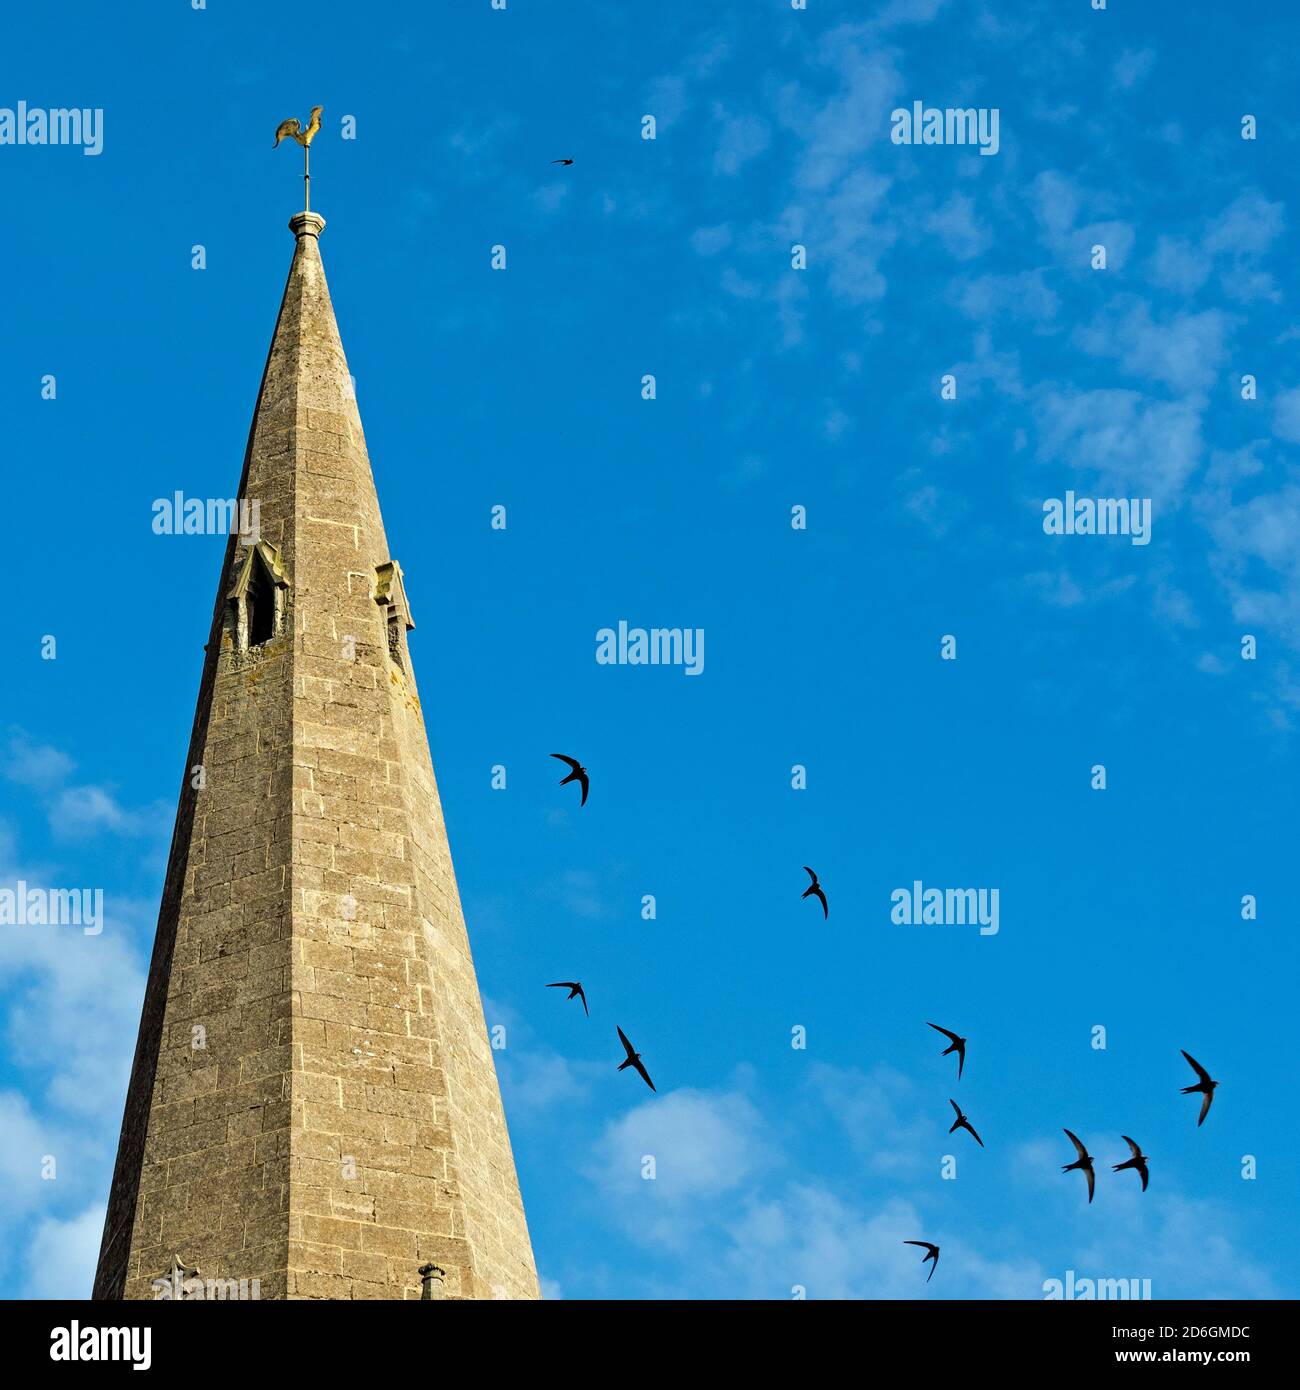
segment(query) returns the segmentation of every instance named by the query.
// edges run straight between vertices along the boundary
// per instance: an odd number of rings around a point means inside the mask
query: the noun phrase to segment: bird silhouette
[[[1149,1177],[1147,1165],[1148,1157],[1141,1153],[1140,1147],[1137,1142],[1127,1135],[1123,1135],[1132,1155],[1129,1159],[1119,1164],[1112,1166],[1112,1171],[1117,1172],[1128,1169],[1134,1169],[1141,1175],[1141,1187],[1144,1192],[1147,1188]]]
[[[589,789],[589,781],[587,770],[576,760],[563,754],[553,753],[549,755],[567,764],[571,769],[570,773],[561,780],[560,787],[576,780],[580,783],[581,789],[580,806],[585,805]]]
[[[961,1110],[956,1101],[950,1098],[950,1103],[956,1113],[957,1117],[949,1131],[950,1135],[959,1128],[965,1128],[982,1148],[984,1146],[981,1139],[967,1118]]]
[[[1095,1186],[1095,1176],[1092,1156],[1088,1154],[1085,1147],[1075,1134],[1067,1129],[1063,1129],[1077,1151],[1078,1157],[1075,1162],[1063,1166],[1062,1171],[1082,1170],[1086,1173],[1088,1188],[1088,1202],[1092,1203]]]
[[[285,138],[292,138],[303,147],[308,147],[321,127],[321,113],[324,107],[316,106],[311,109],[309,123],[304,132],[297,118],[289,118],[281,122],[276,131],[274,149]]]
[[[824,918],[828,918],[828,905],[825,893],[821,886],[817,875],[811,867],[804,866],[811,879],[811,883],[801,896],[801,899],[816,896],[823,907]]]
[[[584,1006],[584,1012],[589,1016],[586,997],[581,982],[550,982],[547,987],[567,988],[570,992],[566,999],[570,1000],[575,997],[580,997]]]
[[[558,164],[566,166],[571,166],[574,162],[574,160],[570,158],[558,159],[550,161],[553,164]]]
[[[950,1046],[945,1049],[940,1055],[947,1055],[955,1051],[959,1058],[959,1074],[958,1079],[960,1080],[964,1066],[966,1039],[938,1025],[927,1022],[927,1025],[943,1034],[951,1040]]]
[[[1179,1050],[1198,1076],[1198,1084],[1182,1088],[1181,1094],[1200,1093],[1203,1097],[1200,1113],[1198,1119],[1198,1128],[1202,1125],[1209,1111],[1212,1102],[1214,1089],[1221,1083],[1211,1079],[1207,1071],[1183,1049]]]
[[[640,1053],[636,1052],[629,1040],[621,1028],[616,1025],[616,1029],[627,1054],[625,1059],[617,1068],[620,1072],[630,1066],[636,1069],[652,1091],[656,1090],[643,1064]]]
[[[928,1252],[923,1258],[923,1263],[933,1261],[932,1267],[926,1281],[928,1283],[937,1269],[940,1247],[932,1243],[919,1240],[907,1240],[902,1243],[923,1248]]]

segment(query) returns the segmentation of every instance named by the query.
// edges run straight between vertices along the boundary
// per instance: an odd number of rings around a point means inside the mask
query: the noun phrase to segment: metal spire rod
[[[296,117],[281,122],[276,131],[275,147],[285,138],[292,138],[304,148],[304,185],[305,211],[310,211],[310,145],[321,126],[321,113],[324,107],[316,106],[311,109],[309,122],[305,131]]]

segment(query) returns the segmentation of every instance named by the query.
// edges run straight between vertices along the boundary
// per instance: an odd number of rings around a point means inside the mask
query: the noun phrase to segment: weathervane
[[[286,137],[291,137],[304,148],[304,160],[305,210],[310,212],[310,177],[309,164],[310,144],[321,126],[321,114],[323,107],[315,106],[311,109],[309,122],[304,132],[297,118],[289,118],[281,122],[276,131],[274,148]]]

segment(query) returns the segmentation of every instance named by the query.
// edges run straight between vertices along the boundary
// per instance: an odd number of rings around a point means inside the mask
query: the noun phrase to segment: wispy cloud
[[[794,1099],[775,1114],[746,1072],[730,1090],[679,1090],[647,1101],[606,1126],[586,1167],[606,1219],[660,1260],[657,1273],[646,1276],[645,1291],[657,1296],[700,1298],[916,1298],[925,1274],[909,1239],[934,1239],[942,1245],[940,1283],[927,1291],[935,1297],[1042,1299],[1046,1279],[1065,1276],[1000,1222],[968,1211],[956,1233],[923,1174],[944,1150],[946,1137],[930,1112],[928,1089],[885,1064],[864,1070],[814,1063]],[[1060,1180],[1057,1146],[1046,1136],[1011,1143],[1003,1162],[1013,1189],[1031,1189],[1035,1206],[1049,1205],[1057,1233],[1049,1242],[1081,1276],[1152,1278],[1157,1297],[1195,1296],[1204,1278],[1217,1297],[1269,1297],[1273,1282],[1243,1246],[1233,1217],[1222,1204],[1191,1200],[1168,1185],[1146,1195],[1111,1182],[1105,1203],[1083,1209],[1073,1188]],[[844,1137],[860,1169],[850,1194],[800,1161],[800,1136],[825,1130]]]
[[[1201,422],[1203,402],[1199,399],[1164,401],[1150,399],[1138,391],[1118,389],[1081,390],[1068,388],[1039,392],[1033,413],[1038,432],[1037,454],[1040,461],[1066,468],[1065,483],[1100,488],[1100,495],[1150,497],[1160,502],[1178,502],[1184,485],[1198,466],[1202,449]]]
[[[162,802],[140,809],[124,807],[111,787],[101,784],[72,782],[75,762],[61,750],[34,742],[22,730],[12,730],[6,750],[0,756],[0,774],[31,791],[43,805],[52,832],[59,838],[78,838],[102,832],[129,837],[162,836],[170,824],[171,809]]]

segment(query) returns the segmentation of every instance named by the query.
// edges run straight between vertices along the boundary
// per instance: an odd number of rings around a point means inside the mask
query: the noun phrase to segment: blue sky
[[[299,160],[270,142],[279,119],[325,105],[312,171],[324,256],[391,540],[419,623],[411,644],[489,1023],[507,1029],[498,1062],[537,1262],[551,1297],[1038,1297],[1051,1277],[1150,1277],[1156,1297],[1296,1296],[1297,1127],[1291,1105],[1300,643],[1300,326],[1293,310],[1296,14],[1279,0],[1217,13],[1164,1],[998,5],[971,0],[617,5],[510,2],[277,10],[216,1],[208,6],[21,8],[8,19],[0,105],[102,107],[104,150],[0,146],[7,332],[0,337],[9,544],[0,553],[6,674],[0,705],[0,882],[104,888],[106,930],[0,927],[0,1293],[11,1298],[88,1292],[223,541],[153,534],[154,498],[231,495],[289,257]],[[706,671],[596,665],[595,633],[618,623],[705,629]],[[890,111],[914,103],[999,109],[999,152],[890,143]],[[914,882],[1000,890],[1000,931],[891,923],[890,892]],[[1151,499],[1152,541],[1043,534],[1042,503],[1066,494]],[[1124,1132],[1152,1155],[1150,1191],[1111,1171]],[[1201,1130],[1182,1047],[1224,1083]],[[593,778],[586,808],[558,783],[553,749],[581,756]],[[616,1022],[637,1042],[660,1091],[617,1072]],[[1062,1126],[1098,1155],[1098,1198],[1087,1207]],[[961,1085],[926,1019],[971,1038]],[[946,1134],[956,1094],[988,1146]],[[928,1286],[910,1237],[941,1243],[943,1264]],[[832,915],[801,899],[807,863],[819,870]],[[583,980],[592,1019],[544,982]]]

